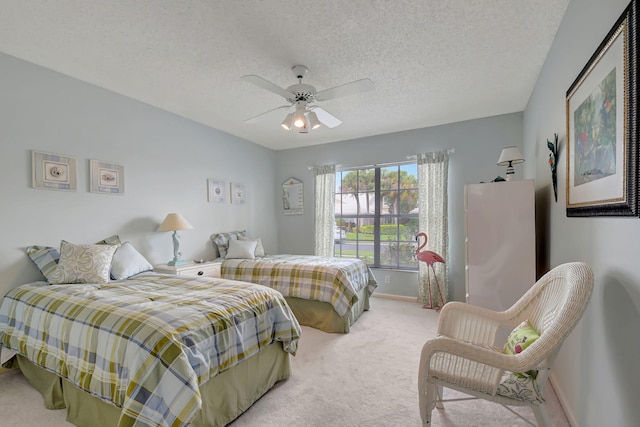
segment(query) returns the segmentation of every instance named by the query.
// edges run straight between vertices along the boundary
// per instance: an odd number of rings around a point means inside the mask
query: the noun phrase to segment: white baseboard
[[[417,297],[414,297],[398,295],[374,292],[371,296],[374,297],[389,299],[396,300],[411,302],[416,302],[417,304]]]
[[[557,384],[553,369],[549,376],[549,381],[551,384],[558,399],[560,405],[571,427],[580,427],[573,413],[570,409],[568,403],[564,394],[560,388],[555,384]]]

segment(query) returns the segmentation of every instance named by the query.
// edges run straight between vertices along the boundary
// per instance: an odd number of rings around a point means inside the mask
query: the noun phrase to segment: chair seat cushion
[[[533,377],[527,376],[523,377],[519,376],[514,373],[506,371],[503,375],[500,383],[497,389],[497,394],[506,397],[534,404],[543,404],[545,401],[539,388],[537,381]]]

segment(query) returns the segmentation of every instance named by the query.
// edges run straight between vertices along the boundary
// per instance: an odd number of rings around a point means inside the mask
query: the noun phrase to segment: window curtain
[[[441,263],[434,263],[435,275],[425,262],[419,262],[418,287],[418,301],[426,307],[433,308],[443,306],[448,300],[448,240],[448,171],[449,155],[447,151],[421,154],[417,156],[419,191],[418,197],[419,217],[419,231],[426,233],[428,237],[428,243],[422,250],[429,250],[438,254],[445,260],[445,264]],[[438,283],[440,288],[438,292]]]
[[[335,216],[335,201],[336,169],[335,165],[325,165],[314,167],[315,175],[315,255],[325,257],[330,257],[334,255],[334,238]]]

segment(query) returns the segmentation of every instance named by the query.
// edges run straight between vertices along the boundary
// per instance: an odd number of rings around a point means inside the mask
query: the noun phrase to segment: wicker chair
[[[547,380],[551,366],[564,340],[580,319],[587,306],[593,287],[593,272],[587,264],[577,262],[560,265],[543,276],[509,310],[497,312],[459,302],[451,302],[445,305],[440,314],[437,337],[424,343],[421,355],[418,386],[421,418],[424,426],[431,425],[431,414],[434,407],[443,408],[442,402],[481,398],[501,404],[518,416],[522,417],[507,406],[531,406],[539,426],[549,425],[544,408],[544,400],[540,393],[537,399],[526,393],[516,394],[505,392],[505,383],[516,373],[522,373],[532,370],[537,371],[537,377],[529,379],[538,392],[542,390]],[[494,342],[498,331],[510,330],[527,319],[541,336],[519,354],[513,355],[504,354],[502,350],[503,343]],[[443,400],[442,387],[450,388],[472,396],[467,398]]]

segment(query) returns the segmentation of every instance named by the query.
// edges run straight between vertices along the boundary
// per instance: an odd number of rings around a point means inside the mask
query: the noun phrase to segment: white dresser
[[[465,185],[465,196],[466,297],[468,303],[494,310],[501,311],[510,307],[536,282],[535,193],[534,180],[522,180]]]

